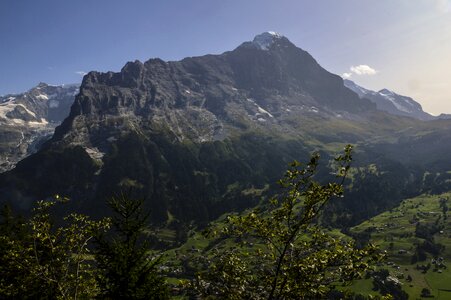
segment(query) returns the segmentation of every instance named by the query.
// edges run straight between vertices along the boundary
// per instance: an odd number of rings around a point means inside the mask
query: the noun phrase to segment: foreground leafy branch
[[[168,299],[168,289],[164,278],[159,275],[158,265],[160,260],[150,255],[150,246],[144,235],[148,225],[148,214],[143,211],[143,201],[130,199],[122,195],[110,200],[109,204],[113,211],[112,217],[93,222],[88,216],[72,213],[62,219],[55,226],[52,210],[56,204],[68,201],[57,196],[53,201],[38,201],[30,220],[24,220],[13,215],[11,210],[7,207],[0,211],[0,299]]]
[[[318,216],[326,204],[333,198],[343,197],[343,185],[352,161],[352,147],[347,145],[343,154],[335,158],[337,182],[328,183],[323,185],[313,179],[319,164],[319,154],[314,154],[308,163],[304,165],[296,161],[291,164],[285,175],[279,182],[284,191],[283,195],[272,198],[269,209],[256,209],[244,215],[235,215],[227,217],[227,226],[219,231],[222,236],[239,240],[241,247],[218,251],[216,258],[209,262],[211,271],[201,272],[197,280],[192,285],[198,293],[206,297],[236,299],[250,298],[255,299],[307,299],[323,297],[338,283],[348,283],[359,277],[377,261],[383,257],[372,244],[360,250],[356,247],[354,241],[326,233],[317,224]]]
[[[95,267],[91,258],[89,259],[90,250],[88,246],[92,238],[97,234],[109,228],[109,220],[93,221],[86,216],[73,213],[64,218],[61,226],[56,226],[51,218],[50,210],[59,202],[66,201],[57,196],[53,201],[39,201],[29,221],[19,223],[4,214],[1,228],[0,241],[2,248],[0,255],[0,298],[32,298],[67,299],[90,298],[97,294],[95,278]],[[5,225],[15,223],[13,227]]]

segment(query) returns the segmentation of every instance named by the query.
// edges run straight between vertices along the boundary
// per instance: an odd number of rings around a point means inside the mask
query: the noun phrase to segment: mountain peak
[[[360,98],[366,98],[375,103],[378,109],[395,115],[407,116],[422,120],[431,120],[435,118],[435,117],[423,111],[422,106],[416,101],[409,97],[400,95],[386,88],[382,89],[377,92],[363,88],[352,81],[348,80],[344,80],[344,85],[359,95]]]
[[[48,86],[48,84],[43,82],[39,82],[39,84],[34,88],[44,88]]]
[[[381,90],[377,93],[384,95],[385,96],[392,96],[396,94],[392,91],[385,88]]]
[[[254,37],[252,43],[260,49],[263,50],[268,50],[274,42],[283,38],[284,38],[284,36],[276,32],[272,31],[268,31]]]
[[[367,94],[371,94],[373,92],[369,90],[358,85],[353,81],[348,79],[344,79],[344,84],[345,86],[353,91],[358,94],[360,98],[364,98]]]

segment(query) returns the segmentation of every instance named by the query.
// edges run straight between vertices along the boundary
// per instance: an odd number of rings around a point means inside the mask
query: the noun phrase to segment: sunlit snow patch
[[[42,94],[40,94],[36,96],[37,99],[46,100],[50,99],[47,97],[49,96]]]
[[[254,37],[253,44],[262,50],[269,50],[270,46],[273,44],[276,39],[280,39],[284,36],[280,34],[272,31],[268,31]]]

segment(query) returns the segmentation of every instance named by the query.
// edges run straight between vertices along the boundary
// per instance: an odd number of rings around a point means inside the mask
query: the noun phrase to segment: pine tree
[[[158,266],[160,259],[149,254],[149,243],[144,237],[148,222],[149,214],[143,211],[143,200],[133,200],[123,195],[113,198],[109,201],[109,205],[113,211],[112,223],[113,231],[110,235],[99,235],[97,238],[97,246],[95,252],[95,257],[98,264],[99,275],[98,280],[101,291],[101,298],[112,299],[168,299],[168,290],[164,278],[158,274]]]

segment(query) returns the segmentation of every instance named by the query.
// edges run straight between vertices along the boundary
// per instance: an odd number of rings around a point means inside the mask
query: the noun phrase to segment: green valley
[[[451,221],[449,217],[448,207],[451,203],[451,192],[438,195],[423,195],[402,201],[399,206],[376,216],[352,228],[350,233],[364,241],[370,241],[388,252],[387,262],[378,268],[388,269],[391,275],[399,279],[404,290],[410,295],[410,299],[420,298],[422,289],[429,289],[436,299],[450,299],[451,293],[449,284],[451,280],[451,271],[448,266],[451,259]],[[355,283],[353,290],[364,293],[370,293],[372,287],[371,278]]]

